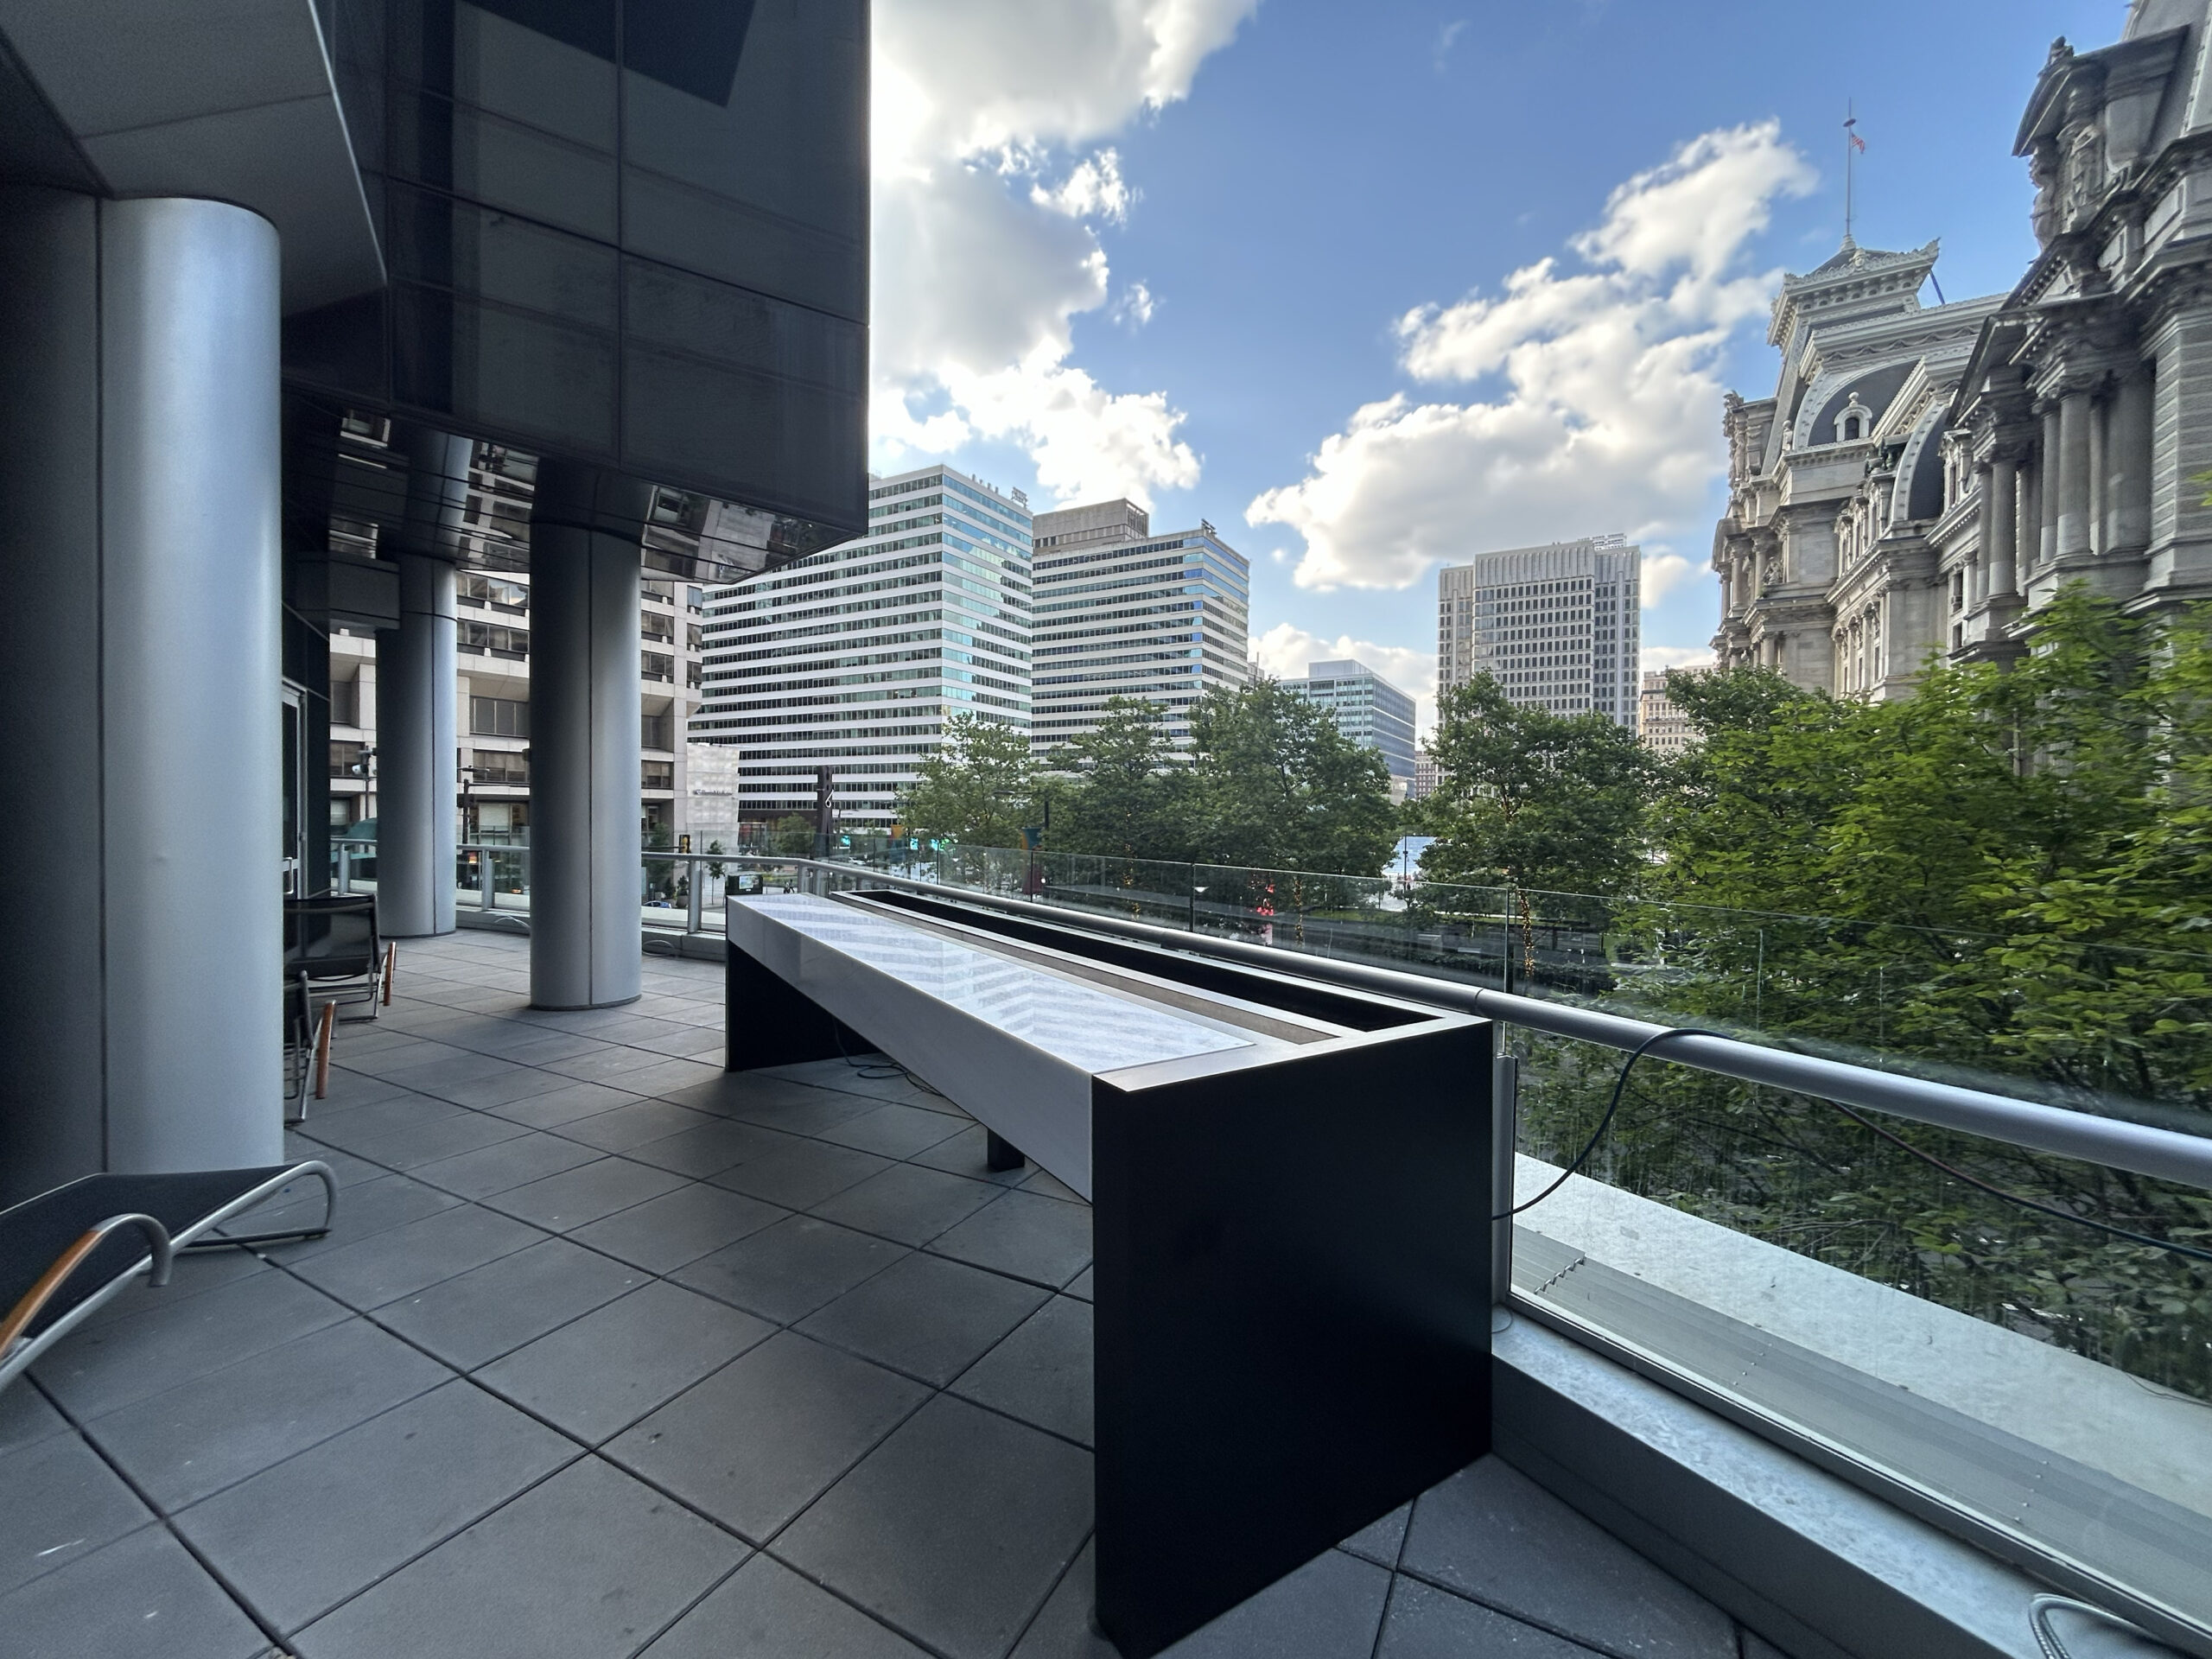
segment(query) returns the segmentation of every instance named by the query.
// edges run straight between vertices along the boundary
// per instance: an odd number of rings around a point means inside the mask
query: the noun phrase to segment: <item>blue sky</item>
[[[1808,268],[1834,251],[1842,228],[1842,113],[1850,99],[1868,149],[1858,162],[1858,240],[1881,248],[1943,240],[1937,279],[1951,300],[2009,288],[2031,254],[2025,167],[2009,153],[2022,105],[2055,35],[2092,48],[2118,37],[2121,0],[1868,0],[1847,10],[1783,0],[1573,0],[1510,5],[1258,0],[878,0],[876,422],[880,466],[945,458],[1045,504],[1126,493],[1149,499],[1161,529],[1208,518],[1254,561],[1252,625],[1275,666],[1344,641],[1417,690],[1433,650],[1433,563],[1498,545],[1624,528],[1647,547],[1646,646],[1701,649],[1714,620],[1706,556],[1719,506],[1719,390],[1770,391],[1777,364],[1763,335],[1771,272]]]

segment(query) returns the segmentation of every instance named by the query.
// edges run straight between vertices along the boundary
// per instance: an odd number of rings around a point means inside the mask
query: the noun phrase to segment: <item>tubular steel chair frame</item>
[[[240,1178],[261,1177],[181,1227],[174,1228],[141,1209],[124,1209],[90,1222],[42,1270],[0,1319],[0,1390],[3,1389],[49,1349],[89,1319],[143,1272],[155,1287],[167,1284],[175,1253],[189,1249],[226,1248],[322,1236],[334,1222],[338,1185],[328,1164],[313,1160],[280,1167],[236,1172]],[[324,1215],[317,1226],[206,1239],[211,1230],[277,1193],[292,1182],[312,1175],[325,1189]],[[146,1237],[148,1250],[117,1272],[34,1335],[30,1329],[47,1308],[65,1292],[109,1238],[131,1228]],[[125,1185],[142,1198],[159,1198],[162,1183],[203,1183],[226,1172],[189,1172],[172,1176],[86,1177],[0,1211],[0,1223],[44,1207],[63,1207],[92,1184],[109,1181]]]

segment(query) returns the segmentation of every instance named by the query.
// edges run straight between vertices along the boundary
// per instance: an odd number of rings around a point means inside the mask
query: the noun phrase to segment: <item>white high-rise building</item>
[[[1631,732],[1637,729],[1639,691],[1640,550],[1616,534],[1484,554],[1464,565],[1443,567],[1439,573],[1439,696],[1485,671],[1494,676],[1513,702],[1567,715],[1595,709]]]
[[[1283,689],[1329,711],[1342,733],[1357,746],[1374,749],[1382,756],[1393,781],[1394,791],[1402,798],[1412,787],[1415,768],[1415,700],[1363,664],[1351,658],[1309,663],[1306,677],[1283,680]]]
[[[817,767],[830,768],[839,818],[857,827],[893,823],[898,792],[938,748],[947,719],[964,712],[1026,732],[1030,729],[1031,522],[1026,501],[950,468],[934,467],[870,482],[870,534],[708,596],[702,702],[691,736],[739,749],[739,816],[752,823],[815,810]]]
[[[1206,690],[1242,688],[1249,679],[1249,564],[1203,520],[1197,529],[1151,535],[1145,510],[1122,499],[1037,516],[1033,751],[1041,757],[1096,730],[1107,702],[1116,696],[1149,700],[1161,707],[1166,733],[1179,749],[1189,746],[1189,708]]]

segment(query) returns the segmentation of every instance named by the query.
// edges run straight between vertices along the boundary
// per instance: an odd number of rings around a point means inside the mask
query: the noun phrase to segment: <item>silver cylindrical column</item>
[[[0,617],[0,1204],[81,1173],[266,1164],[282,1157],[282,865],[278,239],[267,220],[229,204],[167,198],[108,203],[54,190],[0,188],[0,551],[8,587]]]
[[[405,551],[398,556],[400,626],[378,632],[378,918],[380,931],[396,937],[419,937],[454,931],[456,860],[456,574],[451,563]]]
[[[650,501],[650,487],[588,467],[548,461],[539,464],[531,523],[531,779],[530,862],[532,1003],[549,1009],[603,1007],[634,1001],[641,993],[641,898],[639,614],[641,531]]]

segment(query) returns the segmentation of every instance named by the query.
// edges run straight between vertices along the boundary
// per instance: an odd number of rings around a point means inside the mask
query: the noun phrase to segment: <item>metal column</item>
[[[0,618],[0,1204],[82,1173],[274,1163],[282,1156],[279,319],[277,234],[259,215],[225,203],[178,198],[107,201],[54,190],[7,186],[0,200],[0,563],[9,583]]]
[[[380,931],[397,938],[433,935],[454,931],[456,855],[456,574],[452,563],[420,554],[403,551],[398,557],[400,626],[378,632],[378,910]]]
[[[640,543],[651,486],[587,467],[547,461],[539,464],[531,525],[531,984],[533,1005],[554,1009],[603,1007],[632,1001],[642,992],[639,620]]]

